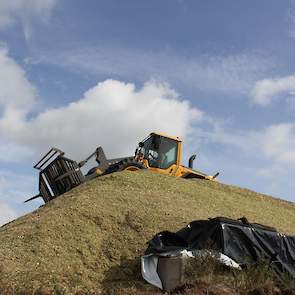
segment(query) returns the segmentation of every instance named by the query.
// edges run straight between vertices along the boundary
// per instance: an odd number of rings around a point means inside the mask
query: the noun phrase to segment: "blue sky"
[[[295,160],[295,2],[268,0],[251,1],[229,0],[225,1],[167,0],[156,1],[120,0],[97,1],[43,0],[2,0],[0,7],[0,224],[39,207],[41,202],[35,201],[30,204],[22,204],[23,200],[37,192],[38,176],[31,165],[52,146],[61,147],[71,156],[80,161],[97,146],[102,145],[110,157],[132,154],[136,143],[152,130],[164,131],[184,138],[184,163],[192,152],[197,154],[196,168],[209,173],[221,172],[220,181],[245,187],[291,201],[295,201],[293,176]]]

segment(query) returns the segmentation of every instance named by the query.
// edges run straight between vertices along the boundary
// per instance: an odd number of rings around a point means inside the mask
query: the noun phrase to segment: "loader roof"
[[[169,138],[176,141],[181,142],[183,141],[178,137],[176,137],[170,136],[164,133],[154,132],[153,132],[149,134],[151,135],[151,136],[155,134],[158,135],[168,138]]]

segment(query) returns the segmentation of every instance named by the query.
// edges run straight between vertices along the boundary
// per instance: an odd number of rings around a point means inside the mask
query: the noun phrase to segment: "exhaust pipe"
[[[189,159],[189,160],[188,164],[189,168],[193,169],[193,163],[196,157],[196,155],[192,155]]]

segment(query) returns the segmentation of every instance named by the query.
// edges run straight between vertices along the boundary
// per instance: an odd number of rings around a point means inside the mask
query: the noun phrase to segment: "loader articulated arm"
[[[103,147],[97,147],[95,151],[84,160],[78,163],[78,165],[80,168],[84,166],[91,158],[95,156],[95,159],[98,164],[100,170],[105,171],[108,167],[109,166],[104,152],[102,148]]]

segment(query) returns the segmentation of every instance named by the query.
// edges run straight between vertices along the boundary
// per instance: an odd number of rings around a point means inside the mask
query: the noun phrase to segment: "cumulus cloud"
[[[7,48],[0,48],[0,123],[5,131],[5,126],[9,126],[9,129],[14,128],[18,130],[20,129],[20,123],[34,107],[36,100],[36,92],[34,88],[28,80],[24,71],[13,59],[9,57]],[[3,133],[2,136],[0,134],[0,161],[15,161],[22,160],[32,154],[26,146],[19,146],[11,142],[8,142]]]
[[[124,156],[133,155],[137,143],[152,131],[159,131],[178,136],[185,137],[192,131],[193,125],[207,117],[199,109],[192,107],[189,101],[182,99],[177,92],[167,84],[151,80],[138,87],[133,84],[111,79],[102,81],[84,93],[82,97],[74,102],[61,107],[45,109],[41,112],[32,112],[38,103],[38,98],[35,90],[22,69],[8,54],[7,49],[0,49],[0,163],[11,162],[21,162],[25,159],[37,159],[52,146],[60,147],[71,157],[77,160],[81,160],[101,144],[104,148],[108,157]],[[33,205],[19,206],[22,201],[37,193],[37,174],[33,177],[0,170],[0,225],[28,211],[33,209]]]
[[[13,59],[9,57],[7,48],[2,47],[0,50],[0,108],[4,109],[6,113],[13,110],[16,112],[26,112],[31,108],[35,101],[36,95],[34,88],[28,80],[24,71]]]
[[[193,122],[201,119],[203,115],[201,111],[192,107],[188,101],[180,99],[179,95],[167,85],[153,81],[147,82],[142,88],[137,89],[134,84],[111,80],[106,80],[89,89],[80,100],[60,108],[50,109],[41,113],[32,119],[16,118],[13,113],[3,118],[0,124],[0,134],[15,142],[32,146],[45,148],[56,145],[76,156],[84,155],[99,145],[105,146],[109,155],[120,155],[133,152],[136,142],[151,131],[159,131],[184,137],[190,132]]]
[[[252,90],[252,94],[253,102],[260,105],[265,106],[271,104],[273,100],[283,95],[287,98],[294,93],[295,89],[295,75],[289,75],[291,76],[282,77],[271,79],[264,79],[256,82],[254,89]]]
[[[281,124],[272,125],[265,130],[262,134],[256,135],[257,139],[260,138],[259,142],[262,150],[267,157],[278,163],[289,166],[289,165],[294,166],[295,162],[295,123],[283,123]]]
[[[252,182],[249,186],[256,182],[253,175],[262,180],[268,179],[271,183],[266,182],[261,190],[273,194],[282,194],[284,191],[288,196],[292,190],[294,185],[290,181],[286,182],[285,178],[295,173],[295,123],[289,123],[274,124],[259,130],[255,130],[239,131],[221,126],[218,130],[210,131],[205,133],[207,140],[214,144],[223,145],[222,152],[227,155],[231,154],[235,155],[235,160],[238,160],[237,154],[242,155],[240,160],[243,162],[241,170],[250,169],[251,171]],[[227,164],[227,168],[232,166]],[[237,169],[236,164],[233,169]],[[255,183],[259,187],[260,183]],[[201,130],[199,133],[204,134]]]
[[[2,30],[12,26],[13,25],[18,22],[22,24],[26,38],[29,38],[31,34],[31,23],[35,18],[43,22],[47,22],[53,9],[57,3],[57,0],[0,0],[0,30]]]
[[[262,160],[263,158],[267,160],[270,165],[274,164],[283,166],[287,168],[293,167],[295,163],[295,123],[282,123],[280,124],[273,124],[260,130],[256,130],[238,131],[234,129],[228,128],[221,125],[213,130],[206,133],[206,137],[213,142],[238,148],[241,152],[254,155],[258,157]]]
[[[28,115],[37,102],[36,94],[34,88],[28,80],[22,68],[9,57],[6,49],[0,49],[0,106],[2,110],[0,120],[0,134],[5,143],[0,143],[0,150],[6,150],[4,160],[18,159],[17,155],[31,155],[29,148],[47,148],[54,145],[59,146],[75,155],[82,155],[101,144],[106,146],[109,154],[116,154],[133,151],[136,141],[151,131],[161,131],[185,137],[189,132],[193,122],[202,118],[202,112],[196,108],[192,108],[189,102],[181,99],[177,93],[167,84],[152,81],[146,82],[142,88],[137,89],[134,84],[111,80],[102,81],[87,91],[81,99],[63,107],[46,110],[35,117],[29,119]]]
[[[31,160],[34,154],[31,148],[27,146],[19,145],[11,142],[9,143],[1,143],[0,141],[0,163],[6,163],[4,162],[11,163],[17,163],[24,162],[28,160]],[[1,185],[1,178],[0,180],[0,187]]]
[[[25,159],[32,158],[34,152],[44,152],[51,146],[59,146],[74,156],[81,157],[86,155],[93,149],[99,145],[105,146],[108,155],[123,155],[127,153],[132,153],[138,140],[152,131],[160,131],[184,137],[189,133],[194,122],[202,119],[204,115],[199,109],[193,108],[187,100],[183,100],[168,84],[151,81],[145,83],[140,89],[133,84],[114,80],[107,80],[99,83],[92,88],[85,92],[84,96],[72,103],[59,108],[47,109],[33,117],[30,113],[38,102],[35,89],[27,78],[22,68],[8,55],[8,50],[1,48],[0,54],[0,162],[19,161]]]
[[[251,135],[252,140],[256,143],[256,148],[252,152],[261,162],[256,171],[257,178],[265,183],[263,190],[272,195],[278,195],[282,197],[288,198],[294,202],[294,194],[293,194],[295,187],[292,178],[295,172],[295,123],[284,123],[272,125],[259,132],[253,133]]]

